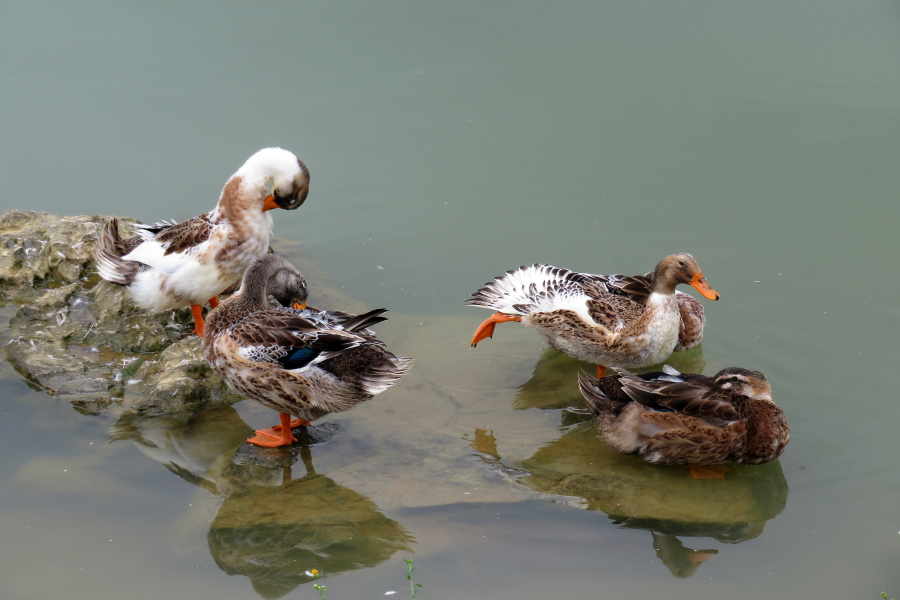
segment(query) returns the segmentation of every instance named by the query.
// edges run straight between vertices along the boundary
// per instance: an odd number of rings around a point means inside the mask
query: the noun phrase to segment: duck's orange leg
[[[195,332],[198,336],[203,337],[204,329],[204,323],[202,315],[202,309],[201,305],[192,304],[191,309],[193,316],[195,324]]]
[[[471,342],[471,346],[474,347],[482,340],[493,336],[494,330],[496,324],[511,321],[521,322],[521,316],[513,316],[498,312],[493,314],[480,325],[474,335]]]
[[[607,370],[605,366],[601,365],[596,365],[597,378],[598,380],[603,378],[606,376],[606,372]]]
[[[724,480],[725,478],[725,474],[731,470],[729,467],[717,465],[700,465],[690,464],[685,467],[689,468],[692,476],[696,479],[701,480],[707,479]]]
[[[219,299],[218,296],[215,296],[209,299],[209,301],[210,306],[214,309],[218,307],[219,303]]]
[[[275,447],[288,446],[297,441],[292,435],[290,426],[291,422],[289,413],[279,413],[281,424],[272,428],[255,431],[256,435],[252,438],[248,439],[247,442],[256,445],[266,447]],[[277,433],[276,428],[279,430]]]
[[[298,427],[308,427],[312,424],[308,421],[300,419],[291,419],[288,426],[292,429]],[[280,431],[283,425],[275,425],[272,429],[276,431]]]

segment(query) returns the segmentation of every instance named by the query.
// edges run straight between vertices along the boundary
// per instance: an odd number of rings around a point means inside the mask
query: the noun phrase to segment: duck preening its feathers
[[[496,322],[517,321],[539,330],[551,346],[576,358],[598,364],[598,374],[604,373],[603,366],[642,367],[662,362],[676,349],[683,350],[699,344],[702,339],[705,316],[701,304],[690,295],[675,291],[676,285],[689,283],[708,299],[718,300],[719,296],[707,283],[695,259],[690,254],[674,254],[663,259],[653,272],[642,276],[594,275],[538,264],[508,272],[476,292],[466,304],[498,311],[480,326],[472,340],[472,346],[487,337],[492,337]]]
[[[216,207],[211,211],[180,223],[162,221],[153,225],[140,225],[137,235],[121,239],[117,220],[113,219],[105,225],[95,250],[95,257],[101,277],[113,283],[124,286],[138,305],[149,310],[160,311],[192,306],[199,336],[204,332],[200,306],[209,301],[213,307],[218,303],[217,296],[238,280],[253,260],[267,253],[272,231],[272,220],[268,211],[274,208],[293,209],[301,205],[308,195],[309,173],[304,164],[289,151],[278,148],[266,148],[254,154],[226,183]]]
[[[299,272],[286,259],[273,255],[267,255],[254,262],[244,275],[240,290],[208,315],[204,341],[204,352],[211,365],[233,389],[281,413],[282,426],[260,431],[249,442],[266,446],[288,445],[293,441],[289,428],[304,425],[331,412],[343,411],[385,390],[406,373],[410,366],[410,359],[397,357],[388,351],[369,328],[385,320],[386,309],[378,309],[359,315],[306,308],[306,284]],[[283,307],[268,308],[266,302],[267,295],[273,296]],[[291,422],[290,414],[299,418]]]
[[[666,365],[663,372],[636,374],[617,368],[617,374],[599,380],[583,374],[579,375],[579,387],[590,411],[597,419],[597,427],[603,439],[619,452],[638,455],[649,463],[715,465],[724,463],[759,464],[769,462],[781,455],[789,438],[788,426],[782,410],[772,401],[771,388],[763,373],[735,367],[724,369],[712,377],[680,373]]]

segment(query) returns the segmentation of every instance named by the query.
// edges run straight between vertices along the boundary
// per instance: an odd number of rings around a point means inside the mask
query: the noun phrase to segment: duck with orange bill
[[[191,306],[197,335],[203,336],[202,306],[208,302],[213,309],[218,305],[218,295],[238,281],[251,263],[268,252],[273,225],[269,211],[276,208],[292,210],[304,203],[308,193],[310,177],[307,168],[292,152],[279,148],[265,148],[252,155],[225,184],[216,207],[211,211],[179,223],[165,221],[152,225],[139,225],[138,234],[124,239],[120,237],[117,219],[113,218],[105,225],[94,251],[100,277],[124,287],[140,307],[157,312]]]
[[[690,284],[709,300],[718,300],[720,296],[708,284],[696,260],[689,254],[673,254],[660,261],[654,271],[643,276],[594,275],[538,264],[507,272],[476,292],[466,304],[498,311],[480,325],[472,339],[472,346],[493,335],[496,323],[516,321],[538,330],[550,346],[575,358],[597,364],[597,377],[603,377],[607,367],[637,368],[662,363],[676,350],[684,350],[699,344],[702,339],[705,320],[703,307],[691,296],[675,289],[681,283]]]
[[[789,440],[789,430],[783,411],[773,402],[771,385],[761,372],[735,367],[723,369],[711,377],[695,374],[683,374],[665,364],[662,372],[635,374],[617,368],[617,374],[599,379],[580,374],[579,387],[590,411],[597,419],[597,427],[603,439],[622,454],[635,454],[647,462],[662,464],[687,464],[696,479],[722,479],[729,468],[722,463],[754,465],[770,462],[780,456]]]

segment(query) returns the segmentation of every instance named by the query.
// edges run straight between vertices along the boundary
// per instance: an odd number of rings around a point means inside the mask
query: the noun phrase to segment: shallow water
[[[187,425],[156,421],[121,423],[122,406],[92,418],[27,385],[5,363],[0,374],[0,589],[4,598],[229,598],[316,597],[304,570],[323,569],[330,598],[359,598],[406,592],[404,558],[415,558],[423,598],[857,597],[900,594],[896,392],[897,192],[900,187],[900,10],[887,2],[688,2],[334,3],[253,6],[217,3],[143,7],[109,3],[6,2],[0,6],[0,183],[0,208],[182,219],[211,208],[226,179],[253,151],[270,144],[290,148],[308,164],[312,177],[310,199],[296,212],[275,214],[277,236],[300,242],[351,305],[392,309],[379,332],[395,353],[417,358],[410,376],[368,404],[322,421],[287,475],[281,466],[235,465],[230,460],[249,428],[270,425],[274,414],[250,402],[198,415]],[[467,341],[487,312],[463,308],[463,300],[485,281],[511,268],[537,261],[589,272],[643,273],[676,250],[693,253],[722,300],[704,303],[709,323],[702,349],[671,359],[680,368],[711,373],[732,364],[764,371],[791,425],[791,443],[777,464],[737,470],[727,482],[695,482],[681,469],[653,467],[612,452],[589,432],[573,379],[582,365],[543,348],[535,333],[510,323],[473,351]]]

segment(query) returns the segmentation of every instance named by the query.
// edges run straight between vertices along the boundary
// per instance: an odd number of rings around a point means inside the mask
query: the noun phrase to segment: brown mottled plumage
[[[160,311],[191,306],[198,335],[203,333],[202,305],[208,301],[213,308],[218,304],[218,295],[239,280],[250,263],[267,252],[272,232],[272,218],[268,211],[275,208],[294,209],[301,205],[308,195],[309,173],[302,161],[288,151],[278,148],[266,148],[251,156],[225,185],[214,210],[179,223],[168,222],[139,226],[139,235],[124,239],[120,238],[117,220],[113,219],[105,226],[94,253],[99,274],[108,281],[125,287],[135,303],[145,309]]]
[[[582,374],[579,378],[579,386],[590,410],[597,419],[597,427],[605,441],[623,454],[636,454],[651,463],[710,465],[726,463],[759,464],[769,462],[781,455],[789,438],[788,426],[782,410],[772,400],[771,387],[762,373],[735,367],[724,369],[712,377],[679,373],[667,365],[665,372],[634,374],[618,368],[618,374],[597,380]]]
[[[294,415],[300,419],[292,427],[308,423],[329,413],[346,410],[388,388],[408,370],[410,359],[397,357],[388,351],[367,327],[387,319],[381,316],[385,309],[377,309],[359,316],[305,308],[307,294],[305,282],[297,270],[286,260],[273,254],[256,260],[245,272],[240,290],[208,315],[204,337],[204,353],[210,364],[233,389],[284,415]],[[250,441],[260,445],[277,446],[291,443],[290,430],[285,431],[286,417],[282,417],[281,432],[262,430]],[[267,308],[266,299],[269,294],[284,305],[304,308]]]
[[[494,309],[499,312],[482,324],[472,339],[473,346],[486,337],[491,337],[495,323],[514,320],[539,330],[551,346],[576,358],[598,364],[598,373],[604,366],[641,367],[663,362],[675,349],[684,350],[701,342],[705,323],[703,308],[693,297],[674,290],[681,283],[691,284],[709,299],[717,300],[720,296],[709,287],[695,259],[690,254],[673,254],[660,261],[653,273],[642,276],[602,275],[584,274],[539,264],[509,272],[475,293],[466,304]]]
[[[674,350],[681,351],[689,349],[701,343],[703,338],[703,331],[706,320],[704,310],[700,302],[692,296],[676,290],[675,295],[682,321],[677,345]],[[604,275],[598,275],[594,276],[605,285],[606,290],[614,294],[622,295],[645,307],[653,286],[653,271],[642,276]]]

